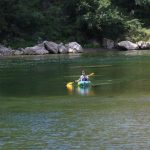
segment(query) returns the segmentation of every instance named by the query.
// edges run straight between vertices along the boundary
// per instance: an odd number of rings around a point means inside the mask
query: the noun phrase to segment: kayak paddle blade
[[[87,76],[93,76],[95,74],[93,73],[92,73]]]
[[[71,85],[75,82],[69,82],[65,85],[67,86]]]

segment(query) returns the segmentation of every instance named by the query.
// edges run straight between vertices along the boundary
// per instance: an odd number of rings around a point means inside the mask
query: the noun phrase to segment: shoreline
[[[95,52],[104,51],[120,51],[120,50],[116,48],[117,49],[113,48],[115,49],[109,49],[101,47],[97,48],[84,48],[82,49],[86,52],[90,52],[95,51],[93,52],[97,51]]]
[[[130,53],[134,52],[132,53],[137,52],[150,52],[150,51],[149,49],[141,50],[120,50],[116,48],[117,49],[108,49],[100,47],[101,48],[83,48],[83,52],[81,53],[74,53],[58,54],[50,54],[36,55],[37,54],[25,55],[26,54],[22,55],[0,55],[0,59],[15,58],[21,58],[19,59],[24,58],[28,58],[37,57],[35,58],[40,57],[52,57],[52,58],[64,56],[69,56],[67,57],[72,56],[74,56],[81,55],[85,53],[85,54],[88,53],[92,53],[90,54],[94,53],[109,52],[130,52]]]
[[[71,56],[76,55],[80,55],[86,53],[91,53],[106,52],[112,52],[110,51],[116,52],[121,50],[115,49],[108,49],[100,47],[98,48],[83,48],[83,52],[81,53],[73,53],[59,54],[42,54],[44,55],[40,54],[42,55],[33,54],[27,55],[23,54],[19,55],[0,55],[0,59],[5,58],[19,58],[34,57],[51,57],[64,56],[68,56],[66,55],[70,56],[73,55]]]
[[[42,55],[65,54],[74,54],[99,52],[111,51],[115,52],[116,51],[123,51],[142,50],[146,50],[150,49],[150,42],[147,42],[141,41],[137,43],[133,43],[129,41],[122,41],[120,42],[116,45],[110,43],[109,45],[108,43],[103,46],[97,47],[82,47],[79,43],[75,42],[71,42],[67,44],[64,45],[63,43],[58,44],[54,42],[49,41],[45,41],[41,43],[31,47],[21,48],[17,50],[17,49],[8,48],[2,45],[0,45],[0,57],[10,56],[11,57],[15,56],[34,55]]]

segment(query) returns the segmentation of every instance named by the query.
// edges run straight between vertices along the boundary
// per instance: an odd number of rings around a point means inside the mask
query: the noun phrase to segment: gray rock
[[[138,45],[129,41],[122,41],[118,43],[118,47],[121,49],[126,50],[135,50],[139,49]]]
[[[16,55],[22,55],[23,53],[23,51],[17,50],[15,50],[13,54]]]
[[[68,53],[77,53],[77,51],[71,48],[68,48]]]
[[[150,49],[150,42],[139,41],[138,43],[137,41],[137,45],[138,45],[140,49]]]
[[[10,48],[8,48],[2,45],[0,45],[0,55],[3,56],[9,56],[13,55],[12,49]]]
[[[28,47],[23,50],[23,54],[28,55],[42,55],[50,53],[44,48],[45,47],[39,46],[38,45],[33,47]]]
[[[58,51],[60,54],[64,54],[68,53],[68,49],[62,44],[64,43],[60,43],[58,46]]]
[[[103,41],[103,47],[109,49],[113,49],[115,46],[115,42],[114,41],[110,39],[104,38]]]
[[[36,46],[42,47],[43,49],[44,45],[44,42],[40,43]]]
[[[54,43],[55,42],[44,41],[44,46],[47,51],[49,51],[49,53],[56,54],[58,53],[58,44]]]
[[[82,53],[83,51],[83,49],[81,45],[76,42],[69,42],[71,43],[66,44],[67,49],[68,47],[68,52],[71,53]]]

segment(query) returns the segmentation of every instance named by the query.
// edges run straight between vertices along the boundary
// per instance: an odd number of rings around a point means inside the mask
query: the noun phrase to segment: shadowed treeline
[[[58,0],[34,0],[30,1],[26,0],[2,0],[0,3],[1,8],[0,13],[1,18],[0,27],[0,43],[11,46],[16,47],[24,47],[33,45],[38,42],[45,40],[49,40],[57,42],[75,41],[79,42],[84,45],[89,46],[95,41],[101,42],[103,38],[109,38],[115,40],[129,38],[129,40],[147,40],[147,36],[145,36],[149,34],[149,24],[150,26],[149,17],[150,13],[149,9],[150,5],[150,0],[97,0],[93,1],[89,0],[66,0],[62,1]]]

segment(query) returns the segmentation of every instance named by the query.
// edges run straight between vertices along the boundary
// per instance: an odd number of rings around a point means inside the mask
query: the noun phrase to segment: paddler
[[[82,72],[80,73],[82,73],[79,79],[77,80],[76,81],[76,82],[83,81],[88,81],[89,79],[88,74],[87,76],[84,70],[82,70]]]

